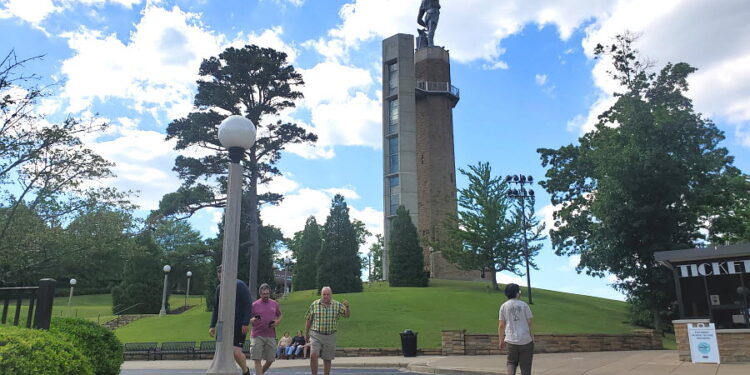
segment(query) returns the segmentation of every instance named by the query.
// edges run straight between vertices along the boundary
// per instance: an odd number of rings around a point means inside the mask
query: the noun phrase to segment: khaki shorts
[[[311,353],[319,353],[320,358],[324,360],[332,360],[335,358],[336,342],[336,334],[334,333],[326,335],[315,331],[310,331],[311,343]]]
[[[250,351],[250,359],[255,360],[265,360],[271,362],[275,361],[276,349],[276,341],[274,337],[260,337],[252,337],[252,347]]]

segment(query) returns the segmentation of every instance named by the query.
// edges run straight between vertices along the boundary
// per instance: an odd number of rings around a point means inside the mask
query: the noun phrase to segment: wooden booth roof
[[[742,243],[733,245],[719,246],[715,246],[703,248],[696,248],[656,252],[654,254],[655,260],[671,269],[674,263],[679,263],[703,260],[714,259],[732,258],[746,256],[750,256],[750,243]]]

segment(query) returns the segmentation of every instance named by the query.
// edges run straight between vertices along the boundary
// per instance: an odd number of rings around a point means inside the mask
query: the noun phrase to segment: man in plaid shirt
[[[321,289],[321,298],[311,303],[306,313],[305,317],[306,321],[305,334],[306,341],[310,342],[310,366],[312,375],[317,375],[318,369],[318,357],[322,358],[324,362],[324,375],[330,375],[331,362],[335,357],[337,320],[341,316],[348,318],[350,315],[349,302],[345,300],[342,303],[332,299],[332,291],[330,287],[326,286]]]

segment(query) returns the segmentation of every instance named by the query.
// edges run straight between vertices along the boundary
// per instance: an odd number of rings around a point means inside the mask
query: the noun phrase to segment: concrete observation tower
[[[479,271],[462,271],[443,258],[439,249],[429,245],[439,243],[444,236],[443,226],[446,218],[457,215],[454,147],[452,110],[459,101],[459,90],[452,85],[449,53],[445,48],[434,45],[433,39],[440,7],[437,0],[423,0],[418,23],[427,29],[419,29],[415,47],[415,36],[407,34],[397,34],[382,41],[383,81],[382,109],[384,208],[384,227],[385,231],[384,272],[386,279],[388,272],[388,252],[392,220],[399,205],[406,206],[418,231],[424,254],[424,264],[431,278],[467,280],[480,280]]]

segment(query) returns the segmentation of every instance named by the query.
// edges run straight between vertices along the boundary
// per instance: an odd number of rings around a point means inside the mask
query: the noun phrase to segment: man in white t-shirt
[[[521,293],[519,285],[511,283],[506,286],[505,291],[508,301],[502,304],[499,311],[499,324],[498,328],[499,346],[501,351],[507,346],[507,375],[515,375],[517,367],[521,367],[521,375],[530,375],[533,356],[534,345],[532,329],[532,314],[528,304],[518,299]]]

